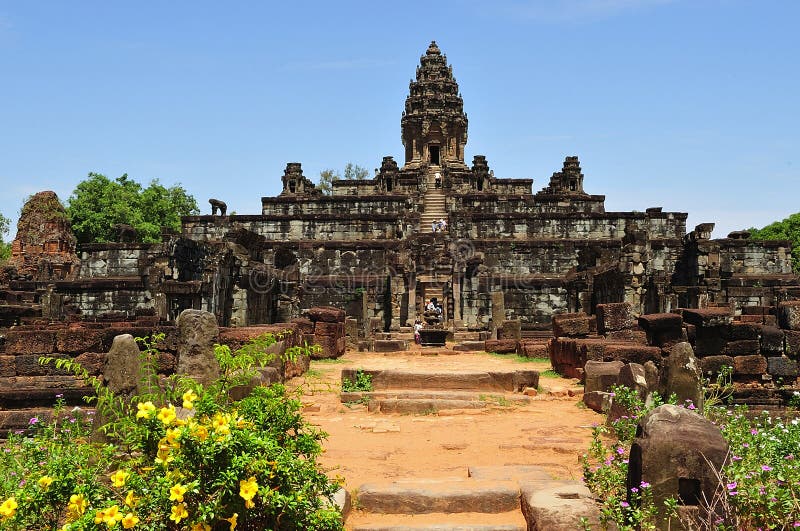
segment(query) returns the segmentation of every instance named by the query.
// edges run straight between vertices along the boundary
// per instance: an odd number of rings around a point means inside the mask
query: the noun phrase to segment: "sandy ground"
[[[557,378],[541,378],[540,387],[546,390],[528,404],[492,407],[482,410],[460,410],[427,415],[404,415],[367,412],[363,405],[345,406],[339,400],[340,374],[342,368],[397,369],[437,372],[453,371],[533,369],[543,371],[549,368],[549,362],[520,362],[514,358],[472,353],[430,355],[435,351],[384,354],[349,352],[334,362],[314,361],[307,375],[292,380],[288,385],[303,388],[306,418],[329,434],[321,462],[331,475],[343,476],[347,490],[352,491],[364,483],[405,478],[466,478],[468,465],[542,465],[557,479],[581,479],[579,457],[589,446],[592,425],[602,421],[601,416],[577,405],[581,397],[554,397],[547,394],[546,389],[582,389],[569,380]]]

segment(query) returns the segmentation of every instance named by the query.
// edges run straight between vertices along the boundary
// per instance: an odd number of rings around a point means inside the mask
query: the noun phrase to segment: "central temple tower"
[[[418,168],[421,164],[437,167],[466,168],[464,161],[464,147],[467,141],[467,117],[463,109],[463,103],[456,80],[453,76],[452,67],[447,64],[446,56],[442,55],[435,41],[432,41],[422,58],[416,72],[416,80],[410,81],[409,90],[401,123],[402,141],[405,148],[405,162],[404,169]]]

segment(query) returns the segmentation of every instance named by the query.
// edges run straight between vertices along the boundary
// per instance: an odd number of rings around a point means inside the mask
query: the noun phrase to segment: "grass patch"
[[[485,395],[481,394],[483,395],[479,395],[479,400],[484,402],[503,407],[508,407],[512,406],[512,402],[503,396],[493,395]]]
[[[547,378],[562,378],[562,376],[554,370],[552,369],[549,369],[542,371],[539,373],[540,377]]]
[[[347,362],[348,361],[340,358],[325,358],[327,359],[314,360],[313,359],[312,364],[342,364]]]
[[[506,354],[491,352],[487,352],[488,355],[499,358],[508,359],[520,363],[550,363],[549,358],[533,358],[522,356],[515,354]]]
[[[373,390],[371,374],[365,372],[361,369],[358,369],[353,380],[346,378],[342,379],[342,392],[368,392]]]

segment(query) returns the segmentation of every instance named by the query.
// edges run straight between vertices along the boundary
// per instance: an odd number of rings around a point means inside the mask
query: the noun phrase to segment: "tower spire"
[[[401,123],[402,140],[405,147],[405,167],[415,167],[424,162],[434,166],[456,166],[466,168],[464,161],[464,147],[467,141],[467,127],[468,123],[458,85],[453,75],[451,67],[435,41],[431,41],[416,70],[416,79],[411,80]]]

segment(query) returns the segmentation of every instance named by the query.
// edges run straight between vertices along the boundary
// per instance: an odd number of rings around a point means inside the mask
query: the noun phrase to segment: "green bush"
[[[64,531],[121,529],[160,530],[234,530],[288,529],[342,530],[342,520],[331,499],[340,485],[323,474],[316,460],[325,434],[303,421],[300,402],[281,385],[255,388],[249,396],[235,403],[228,396],[229,389],[247,379],[249,371],[270,359],[263,347],[276,340],[265,336],[234,354],[220,347],[216,350],[223,370],[222,378],[205,388],[188,379],[174,377],[127,403],[90,378],[99,397],[98,412],[109,421],[105,430],[109,442],[94,442],[88,417],[82,411],[66,412],[59,400],[51,423],[32,422],[32,432],[12,436],[3,447],[0,464],[5,472],[0,479],[0,530],[60,529]],[[78,365],[61,362],[76,374],[86,375]],[[145,357],[153,357],[152,343],[146,341]],[[153,374],[147,374],[144,383],[154,384]]]

